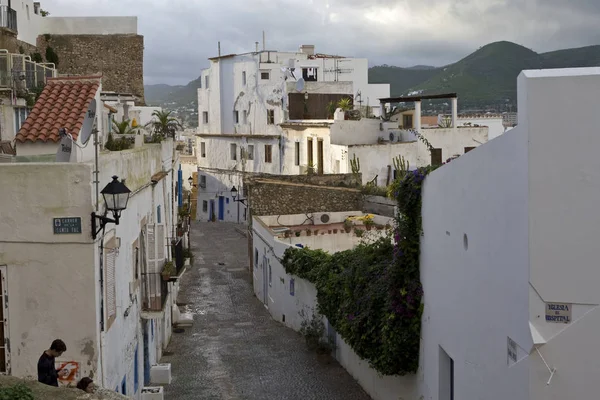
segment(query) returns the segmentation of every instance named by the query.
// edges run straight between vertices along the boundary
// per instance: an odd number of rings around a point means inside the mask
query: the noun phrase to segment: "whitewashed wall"
[[[507,365],[507,336],[520,345],[519,360],[526,356],[533,345],[529,330],[527,309],[528,295],[528,253],[527,137],[516,129],[453,161],[429,175],[425,182],[422,213],[424,234],[421,244],[421,276],[424,292],[424,308],[422,334],[423,348],[420,374],[426,378],[421,385],[421,394],[428,398],[438,399],[439,355],[440,347],[454,360],[454,398],[467,399],[526,399],[528,392],[528,364],[527,359],[515,365]]]
[[[272,222],[273,217],[253,217],[254,266],[253,277],[255,294],[260,301],[265,301],[271,315],[274,319],[299,332],[303,320],[302,311],[309,319],[317,305],[315,286],[306,280],[287,274],[279,261],[283,256],[284,251],[298,243],[312,247],[309,242],[314,244],[313,249],[322,249],[330,252],[347,250],[356,246],[361,240],[355,237],[349,240],[339,240],[351,236],[345,233],[319,236],[317,241],[314,236],[289,239],[277,239],[266,225]],[[360,359],[341,337],[337,334],[335,356],[338,361],[359,383],[374,400],[395,400],[399,398],[416,398],[416,377],[382,377],[364,361]],[[306,216],[284,216],[287,222],[301,221]],[[348,213],[332,213],[332,220],[343,220]],[[390,218],[375,216],[376,223],[383,223]],[[382,232],[370,231],[372,240]],[[329,325],[325,317],[324,324]]]
[[[80,362],[82,376],[94,375],[99,357],[98,334],[98,322],[94,311],[96,307],[95,273],[97,266],[90,234],[91,230],[89,216],[92,211],[92,166],[88,164],[48,164],[29,163],[25,164],[0,164],[0,182],[5,189],[0,191],[0,263],[5,269],[8,294],[7,327],[6,333],[12,345],[9,354],[11,362],[11,374],[15,376],[36,375],[37,360],[56,338],[64,339],[68,350],[59,360]],[[81,217],[82,234],[53,234],[53,217]]]

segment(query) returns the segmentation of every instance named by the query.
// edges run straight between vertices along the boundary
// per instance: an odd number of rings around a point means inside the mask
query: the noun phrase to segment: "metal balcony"
[[[9,29],[16,32],[18,31],[17,26],[17,12],[13,9],[3,4],[0,8],[0,27]]]
[[[5,50],[0,50],[0,87],[7,87],[16,90],[29,90],[45,86],[47,79],[57,76],[57,71],[53,63],[37,63],[31,60],[30,56],[19,54],[12,54]]]

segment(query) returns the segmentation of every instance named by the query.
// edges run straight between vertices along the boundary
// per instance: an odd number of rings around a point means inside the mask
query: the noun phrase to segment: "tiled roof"
[[[59,128],[65,128],[76,140],[82,126],[89,104],[95,96],[101,81],[99,76],[87,76],[83,77],[55,78],[49,79],[30,114],[15,137],[18,142],[34,142],[38,141],[47,142],[59,142]]]

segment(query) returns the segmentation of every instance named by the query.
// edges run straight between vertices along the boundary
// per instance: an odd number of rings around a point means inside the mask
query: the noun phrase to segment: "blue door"
[[[224,220],[224,206],[225,208],[224,200],[224,196],[219,196],[219,202],[218,207],[219,205],[218,214],[218,218],[220,221]]]

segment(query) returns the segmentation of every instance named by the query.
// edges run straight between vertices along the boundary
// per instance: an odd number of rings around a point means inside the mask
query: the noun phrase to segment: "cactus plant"
[[[359,173],[360,173],[360,160],[357,158],[356,157],[355,153],[350,161],[352,172],[352,173],[356,175]]]
[[[396,179],[402,179],[409,169],[409,163],[408,161],[403,158],[405,157],[399,155],[399,156],[395,157],[393,160],[394,167],[396,171]]]

